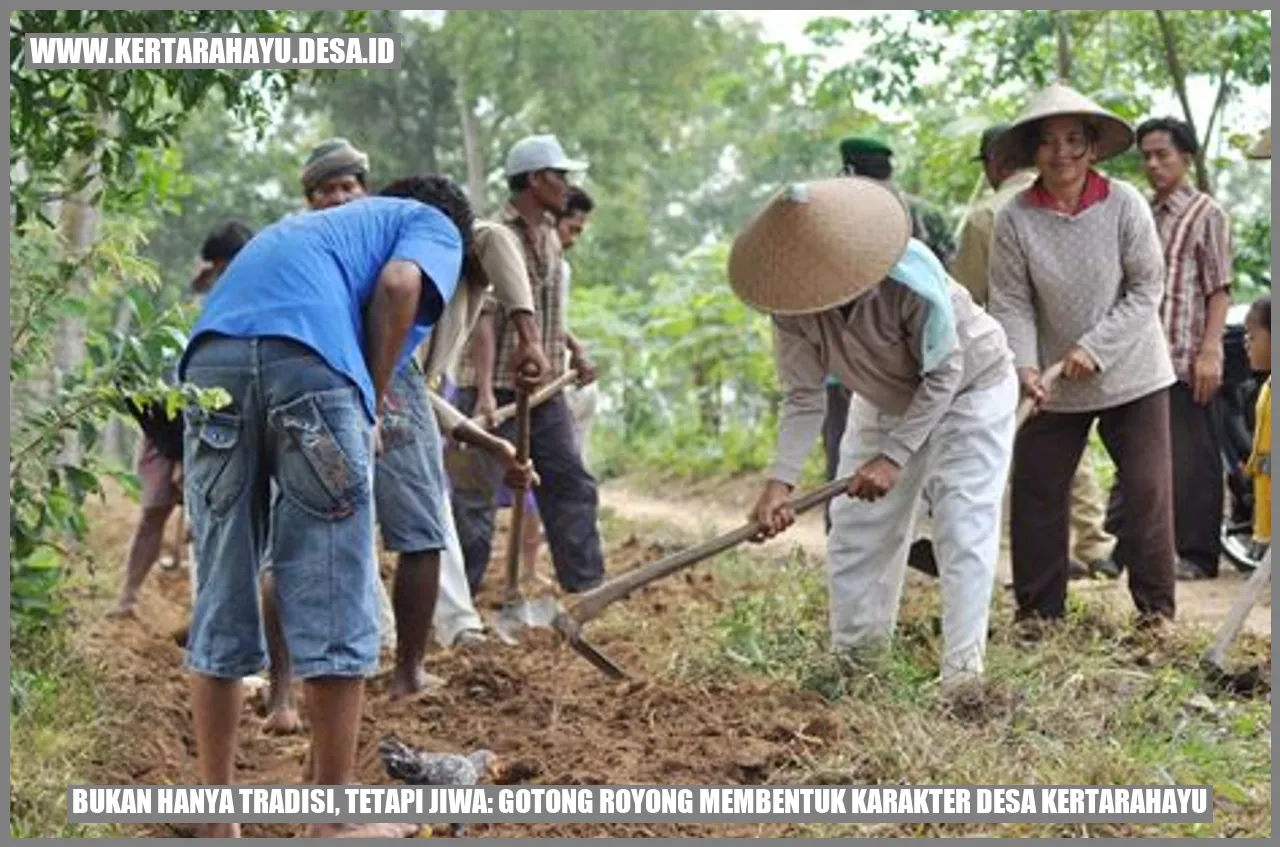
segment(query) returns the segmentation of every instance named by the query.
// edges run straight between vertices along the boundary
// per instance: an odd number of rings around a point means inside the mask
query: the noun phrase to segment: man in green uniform
[[[854,174],[892,184],[893,168],[891,160],[893,150],[880,140],[868,137],[848,137],[841,141],[839,146],[844,174]],[[955,249],[951,228],[940,210],[922,199],[905,193],[898,189],[912,216],[912,236],[928,245],[944,266],[949,268]]]

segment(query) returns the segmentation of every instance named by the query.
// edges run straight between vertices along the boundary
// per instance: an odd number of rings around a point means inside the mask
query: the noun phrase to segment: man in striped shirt
[[[1223,334],[1226,314],[1231,302],[1230,283],[1232,257],[1229,218],[1209,195],[1193,187],[1188,175],[1198,144],[1189,125],[1172,117],[1146,120],[1136,131],[1146,176],[1155,193],[1151,204],[1163,247],[1166,282],[1160,313],[1177,379],[1170,393],[1178,577],[1185,580],[1217,577],[1220,552],[1220,527],[1223,510],[1223,472],[1218,394],[1223,374]],[[1113,495],[1113,520],[1122,519],[1122,506]],[[1117,550],[1116,563],[1123,567],[1123,550]]]

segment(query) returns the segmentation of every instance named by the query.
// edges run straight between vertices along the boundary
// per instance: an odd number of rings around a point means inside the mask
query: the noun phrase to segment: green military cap
[[[841,141],[839,147],[841,155],[843,161],[848,162],[852,157],[870,155],[893,156],[893,150],[882,141],[869,137],[847,137]]]
[[[999,137],[1011,127],[1006,123],[999,123],[989,127],[982,133],[979,146],[979,151],[972,161],[986,161],[990,157],[993,146]]]

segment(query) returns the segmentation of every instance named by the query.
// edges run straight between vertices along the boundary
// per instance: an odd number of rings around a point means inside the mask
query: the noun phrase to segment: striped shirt
[[[551,366],[547,379],[553,379],[564,372],[566,343],[565,310],[565,290],[562,284],[563,253],[558,236],[549,216],[543,224],[531,227],[514,207],[509,206],[504,210],[501,220],[521,240],[533,301],[535,318],[538,324],[545,354]],[[506,308],[490,297],[484,305],[485,313],[493,313],[495,351],[493,385],[496,390],[515,390],[513,359],[517,338]],[[477,387],[477,376],[472,359],[474,335],[458,365],[458,382],[461,387]]]
[[[1229,223],[1227,216],[1210,196],[1185,183],[1165,198],[1155,201],[1152,206],[1163,248],[1166,272],[1165,287],[1160,313],[1176,375],[1181,382],[1191,382],[1192,366],[1202,344],[1207,316],[1207,300],[1219,291],[1229,290],[1232,259]]]

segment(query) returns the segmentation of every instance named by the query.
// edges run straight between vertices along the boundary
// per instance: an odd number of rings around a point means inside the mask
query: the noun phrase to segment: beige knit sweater
[[[1061,358],[1072,345],[1078,344],[1098,362],[1101,369],[1086,380],[1057,382],[1045,409],[1057,412],[1093,411],[1119,406],[1171,385],[1175,379],[1158,311],[1165,285],[1161,244],[1149,205],[1134,187],[1112,179],[1108,197],[1073,217],[1030,204],[1025,192],[999,210],[989,268],[990,312],[1004,327],[1017,366],[1044,369]]]

